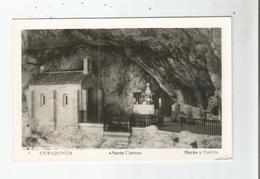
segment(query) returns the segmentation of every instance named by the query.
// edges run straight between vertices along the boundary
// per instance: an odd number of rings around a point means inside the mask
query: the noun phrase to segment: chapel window
[[[67,94],[63,94],[63,105],[64,107],[68,105],[68,95]]]
[[[44,94],[41,94],[40,97],[40,103],[41,107],[44,107],[46,104],[46,99]]]

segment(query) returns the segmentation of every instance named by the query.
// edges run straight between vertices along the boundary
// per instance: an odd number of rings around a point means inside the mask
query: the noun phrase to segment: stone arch
[[[218,98],[215,96],[211,97],[210,96],[207,108],[208,114],[209,114],[208,117],[210,119],[214,118],[215,120],[216,118],[220,119],[221,113],[220,107],[221,103],[220,105]]]
[[[209,102],[207,109],[208,112],[212,112],[213,108],[218,107],[218,103],[217,100],[213,99],[210,99]]]

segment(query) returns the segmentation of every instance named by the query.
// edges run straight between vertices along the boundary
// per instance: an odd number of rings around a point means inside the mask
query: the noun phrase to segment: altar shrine
[[[151,83],[147,82],[145,92],[141,94],[141,96],[137,94],[134,98],[133,112],[135,113],[142,114],[153,114],[155,113],[154,107],[155,109],[153,102],[153,93],[152,93],[150,88],[150,84]]]

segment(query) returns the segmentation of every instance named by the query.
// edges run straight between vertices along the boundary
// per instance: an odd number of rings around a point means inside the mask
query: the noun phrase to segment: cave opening
[[[217,105],[214,107],[213,106],[212,113],[214,116],[218,116],[219,114],[219,109]]]

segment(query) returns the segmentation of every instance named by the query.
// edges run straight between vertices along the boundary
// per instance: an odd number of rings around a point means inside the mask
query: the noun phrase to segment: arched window
[[[90,58],[88,61],[88,71],[89,73],[92,72],[92,60]]]
[[[84,58],[84,60],[83,64],[84,62],[83,67],[83,73],[86,74],[90,73],[92,70],[92,61],[90,57],[88,56]]]
[[[44,94],[41,94],[40,97],[40,106],[43,107],[46,105],[46,99]]]
[[[68,95],[67,94],[63,94],[63,105],[64,107],[68,105]]]

